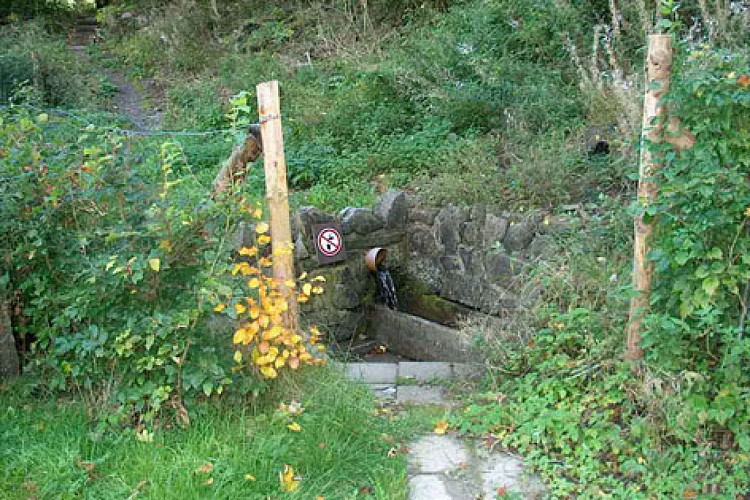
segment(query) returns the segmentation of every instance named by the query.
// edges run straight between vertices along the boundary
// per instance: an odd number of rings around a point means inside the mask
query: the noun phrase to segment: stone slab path
[[[545,497],[545,489],[541,479],[527,472],[522,458],[508,453],[493,451],[472,441],[449,434],[441,435],[432,434],[423,437],[409,445],[408,469],[410,490],[408,500],[463,500],[492,499],[505,497],[535,500]],[[481,374],[481,368],[472,364],[441,362],[409,362],[371,363],[350,363],[345,366],[346,373],[351,378],[367,384],[378,398],[398,404],[417,405],[441,405],[450,407],[455,404],[447,398],[444,381],[472,378]]]

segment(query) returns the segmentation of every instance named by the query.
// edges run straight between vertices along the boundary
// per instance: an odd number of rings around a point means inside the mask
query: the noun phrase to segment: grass
[[[327,499],[370,498],[398,499],[406,496],[405,458],[401,453],[389,457],[389,450],[399,447],[421,427],[425,429],[429,422],[422,413],[400,415],[377,410],[368,389],[352,384],[331,368],[307,371],[304,380],[287,379],[282,390],[287,402],[297,397],[306,410],[296,418],[277,410],[271,402],[252,405],[206,403],[200,406],[188,429],[161,429],[156,431],[152,442],[140,442],[134,432],[98,434],[88,419],[84,406],[74,399],[47,401],[20,396],[8,387],[0,393],[0,499],[48,498],[63,499],[86,498],[106,499],[113,498],[192,499],[215,498],[314,498],[320,495]],[[282,493],[279,476],[286,464],[301,476],[299,491]],[[286,427],[296,421],[303,429],[295,433]]]

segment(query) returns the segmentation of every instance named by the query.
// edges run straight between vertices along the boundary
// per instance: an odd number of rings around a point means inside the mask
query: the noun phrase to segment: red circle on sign
[[[340,233],[336,230],[332,228],[325,228],[318,234],[317,243],[319,251],[324,255],[328,257],[334,256],[339,253],[342,247],[342,239]]]

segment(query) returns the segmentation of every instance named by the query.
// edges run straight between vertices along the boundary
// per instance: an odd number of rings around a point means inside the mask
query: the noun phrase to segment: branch
[[[257,159],[263,151],[259,124],[254,124],[249,127],[244,143],[235,147],[230,157],[224,164],[214,180],[212,191],[214,197],[227,191],[231,186],[239,184],[243,182],[247,174],[247,165]]]

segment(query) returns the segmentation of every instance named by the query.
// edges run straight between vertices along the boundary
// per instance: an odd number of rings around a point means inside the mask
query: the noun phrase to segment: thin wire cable
[[[109,131],[120,133],[124,135],[135,136],[181,136],[202,137],[230,133],[234,131],[233,129],[214,129],[203,131],[198,131],[162,130],[146,129],[142,128],[136,129],[128,129],[120,127],[116,127],[98,126]],[[9,109],[15,107],[22,107],[43,113],[53,114],[70,118],[88,127],[90,126],[97,127],[97,125],[71,112],[58,108],[43,108],[24,103],[25,104],[4,105],[0,105],[0,110]]]

